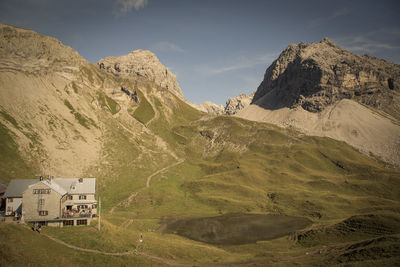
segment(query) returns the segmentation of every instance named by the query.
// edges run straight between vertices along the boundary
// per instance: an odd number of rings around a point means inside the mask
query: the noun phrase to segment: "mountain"
[[[231,98],[228,99],[224,110],[227,115],[233,115],[235,114],[246,107],[251,103],[255,93],[253,93],[249,95],[243,94],[241,94],[235,97]]]
[[[8,153],[2,161],[1,172],[3,177],[25,176],[29,173],[33,174],[45,169],[50,172],[68,176],[81,174],[84,169],[95,161],[99,156],[101,145],[100,140],[101,130],[97,123],[98,119],[92,103],[82,100],[91,90],[91,85],[100,83],[99,78],[91,71],[92,67],[77,52],[54,38],[40,35],[33,31],[1,24],[0,29],[1,36],[0,41],[0,78],[0,112],[2,116],[2,133],[3,142],[9,144],[3,148]],[[14,161],[13,166],[6,165],[10,160]]]
[[[206,101],[200,104],[189,103],[192,107],[196,108],[196,109],[206,113],[218,115],[221,115],[225,113],[223,105],[218,105],[209,101]]]
[[[115,57],[109,57],[99,60],[98,64],[101,69],[105,69],[106,71],[118,76],[126,77],[133,76],[142,76],[152,81],[160,86],[168,89],[181,99],[185,100],[176,78],[176,77],[168,68],[161,64],[155,54],[147,50],[136,50],[126,55]]]
[[[63,45],[57,40],[26,29],[0,24],[0,185],[13,179],[30,178],[39,173],[50,173],[56,177],[96,177],[96,197],[101,198],[101,231],[95,225],[57,228],[43,227],[40,236],[25,225],[0,222],[0,261],[2,265],[42,265],[46,261],[54,264],[132,266],[165,265],[288,265],[370,264],[393,265],[399,261],[400,197],[399,171],[360,153],[346,143],[328,138],[308,136],[292,128],[282,128],[272,124],[255,122],[232,116],[215,116],[198,111],[186,103],[175,88],[166,84],[173,73],[163,76],[161,63],[154,66],[155,70],[146,69],[155,59],[149,55],[149,62],[135,55],[150,53],[141,51],[115,68],[118,57],[108,65],[90,64],[71,48]],[[143,66],[145,72],[130,72],[122,66]]]
[[[252,103],[271,109],[286,107],[293,108],[299,106],[310,112],[318,112],[342,99],[350,99],[385,112],[395,118],[400,119],[400,106],[399,102],[400,82],[400,66],[368,55],[359,56],[343,49],[326,38],[320,42],[309,44],[301,43],[297,45],[289,45],[271,65],[266,71],[264,79],[258,88],[253,99]]]
[[[368,55],[359,56],[343,49],[325,38],[320,43],[289,45],[271,65],[266,71],[264,78],[257,90],[250,106],[238,113],[238,117],[259,121],[269,122],[285,127],[293,127],[309,135],[325,136],[344,141],[367,154],[371,153],[389,163],[400,166],[400,88],[399,84],[400,76],[400,66]]]
[[[251,102],[254,96],[254,93],[253,93],[249,95],[243,94],[241,94],[235,97],[229,98],[226,102],[225,107],[222,105],[218,105],[209,101],[206,101],[201,104],[188,103],[191,105],[191,106],[203,112],[216,115],[222,115],[224,114],[229,115],[233,115],[237,113],[239,111],[250,105]]]

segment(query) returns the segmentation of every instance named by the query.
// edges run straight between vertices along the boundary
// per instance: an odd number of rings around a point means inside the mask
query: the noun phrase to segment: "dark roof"
[[[40,180],[36,179],[13,179],[15,180],[11,180],[9,184],[5,193],[5,197],[22,197],[22,193],[31,185],[36,183]]]

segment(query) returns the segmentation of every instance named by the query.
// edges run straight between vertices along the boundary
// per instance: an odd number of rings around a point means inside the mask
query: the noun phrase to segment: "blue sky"
[[[285,47],[291,43],[316,42],[327,37],[339,45],[358,54],[369,54],[400,64],[400,1],[310,1],[226,0],[70,0],[66,1],[50,0],[0,0],[0,22],[32,29],[42,34],[53,36],[75,49],[90,62],[97,62],[100,58],[123,55],[137,49],[147,49],[153,51],[164,65],[170,68],[178,77],[178,81],[187,100],[198,104],[207,100],[223,105],[227,99],[240,93],[250,93],[256,89],[262,80],[266,69]]]

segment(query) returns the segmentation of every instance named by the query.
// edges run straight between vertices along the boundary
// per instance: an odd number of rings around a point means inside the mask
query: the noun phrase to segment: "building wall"
[[[68,195],[72,196],[72,200],[79,200],[79,196],[84,195],[86,196],[86,200],[95,200],[95,195],[93,194],[70,194]]]
[[[17,211],[17,209],[21,206],[22,202],[22,198],[8,198],[6,200],[6,210],[5,215],[8,216],[12,215],[13,213],[13,212]],[[12,202],[10,200],[12,199]]]
[[[22,206],[22,210],[23,216],[25,221],[39,221],[52,220],[61,217],[60,210],[60,205],[61,195],[57,192],[46,185],[40,182],[27,189],[23,194]],[[44,199],[44,203],[40,209],[43,211],[47,211],[49,215],[43,216],[39,216],[39,199]],[[50,189],[50,194],[34,194],[34,189]]]

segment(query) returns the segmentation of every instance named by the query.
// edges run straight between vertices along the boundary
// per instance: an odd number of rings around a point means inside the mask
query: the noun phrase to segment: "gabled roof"
[[[55,182],[59,185],[70,194],[95,194],[96,190],[96,178],[56,178],[52,180]],[[81,182],[78,180],[82,179]]]
[[[96,178],[57,178],[50,180],[44,179],[41,181],[37,179],[15,179],[10,182],[5,193],[5,197],[22,197],[23,192],[35,184],[40,182],[46,185],[62,195],[69,194],[95,194],[96,186]]]
[[[5,193],[5,197],[22,197],[22,194],[27,188],[28,190],[29,186],[34,184],[38,182],[38,179],[13,179],[15,180],[11,180],[9,184]]]
[[[62,196],[66,194],[68,192],[58,184],[52,180],[45,180],[45,179],[41,181],[38,181],[46,185],[58,193]],[[32,184],[30,187],[33,186]]]

